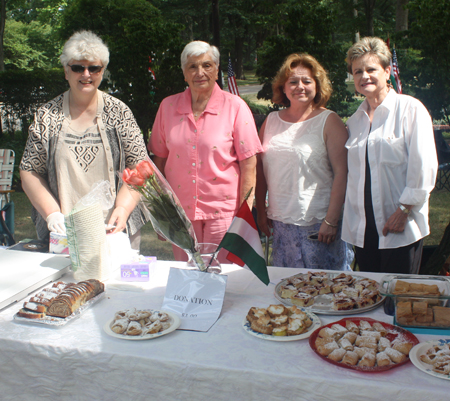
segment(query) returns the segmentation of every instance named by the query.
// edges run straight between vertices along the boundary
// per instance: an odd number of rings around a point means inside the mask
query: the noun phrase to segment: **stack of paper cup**
[[[65,218],[69,251],[75,280],[95,279],[102,280],[109,278],[111,267],[111,262],[107,247],[105,226],[103,212],[99,203],[95,203],[91,205],[80,209],[74,208]]]

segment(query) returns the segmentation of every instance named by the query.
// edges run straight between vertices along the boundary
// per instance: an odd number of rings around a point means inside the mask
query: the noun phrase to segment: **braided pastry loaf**
[[[96,279],[91,279],[89,280],[82,281],[67,287],[51,301],[46,314],[50,316],[60,317],[64,318],[69,316],[89,300],[104,291],[104,284]]]

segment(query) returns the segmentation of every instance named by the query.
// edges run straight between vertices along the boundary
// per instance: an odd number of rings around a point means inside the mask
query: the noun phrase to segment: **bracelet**
[[[333,228],[338,228],[338,225],[334,225],[330,223],[325,219],[324,218],[324,222],[329,226]]]

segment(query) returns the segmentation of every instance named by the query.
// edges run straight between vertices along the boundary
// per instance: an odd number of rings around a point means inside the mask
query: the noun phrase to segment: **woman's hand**
[[[396,208],[398,209],[390,216],[385,225],[383,229],[383,236],[387,236],[388,233],[402,233],[404,230],[408,220],[408,214],[404,213],[400,208]]]
[[[258,212],[257,215],[257,224],[259,229],[269,238],[271,235],[272,224],[272,220],[267,218],[267,213],[262,213]]]
[[[125,208],[121,206],[118,206],[114,209],[108,224],[109,227],[114,227],[114,229],[109,233],[113,233],[122,232],[126,227],[126,223],[128,219],[129,215],[129,214]]]
[[[335,241],[337,232],[337,227],[333,227],[329,225],[324,222],[322,222],[318,235],[318,241],[322,242],[329,245],[330,244]]]

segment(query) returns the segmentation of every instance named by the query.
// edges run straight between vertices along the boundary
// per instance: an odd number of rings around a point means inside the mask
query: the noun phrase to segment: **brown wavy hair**
[[[290,106],[290,102],[283,91],[284,86],[294,69],[299,66],[309,69],[316,84],[316,94],[314,101],[316,107],[325,107],[331,96],[332,92],[332,87],[326,71],[318,61],[311,55],[304,53],[299,54],[295,53],[287,57],[272,82],[272,89],[273,93],[272,102],[278,104],[288,107]]]

